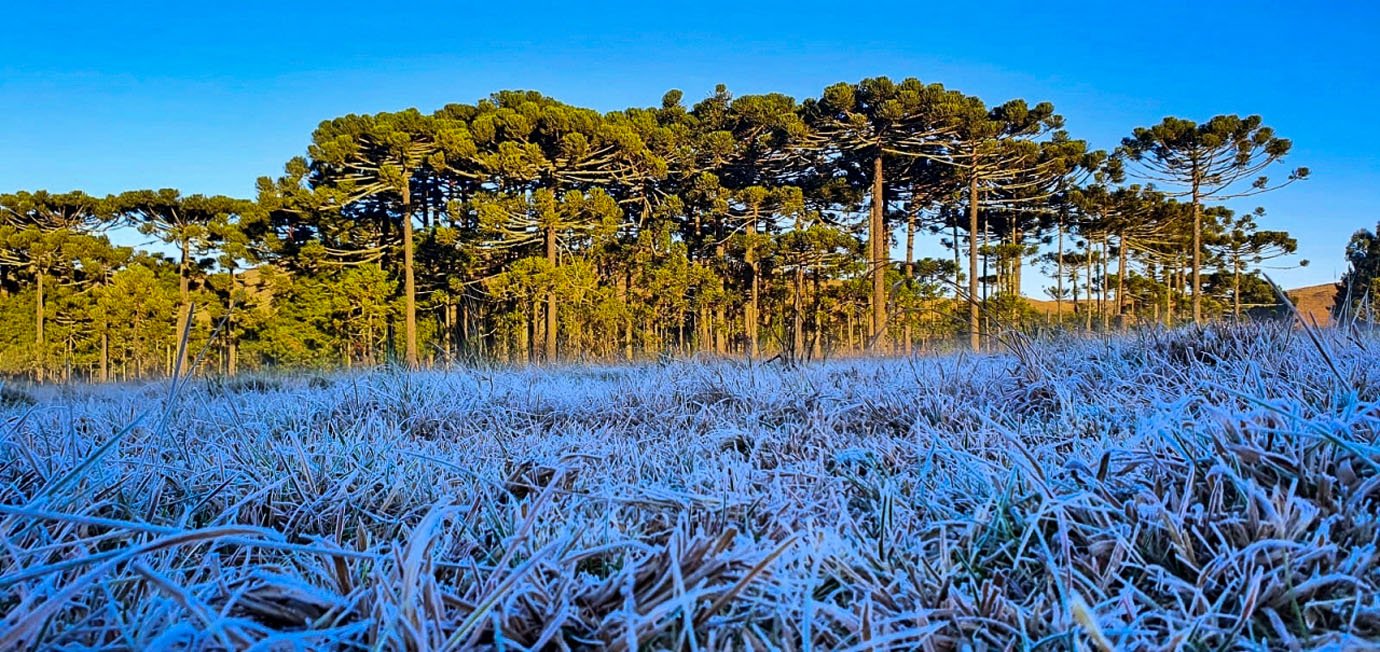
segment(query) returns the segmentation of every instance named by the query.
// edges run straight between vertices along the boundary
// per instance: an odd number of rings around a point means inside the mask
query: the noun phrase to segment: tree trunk
[[[913,197],[907,208],[907,220],[905,254],[905,280],[908,288],[914,288],[914,244],[918,210]],[[904,341],[907,354],[914,349],[912,319],[910,315],[905,315],[904,326]]]
[[[546,362],[555,362],[557,358],[557,326],[558,322],[556,293],[554,287],[550,287],[547,291],[545,317],[545,339],[543,355]],[[545,236],[545,254],[549,269],[554,274],[558,264],[556,241],[556,231],[554,226],[547,226]]]
[[[1024,253],[1023,243],[1025,235],[1018,227],[1013,230],[1013,248],[1014,258],[1012,261],[1012,274],[1010,292],[1013,297],[1019,297],[1021,294],[1021,290],[1024,260]]]
[[[977,235],[979,227],[978,218],[979,195],[977,169],[977,158],[975,154],[972,161],[973,167],[969,182],[969,281],[968,285],[969,317],[969,341],[970,349],[975,352],[981,350],[980,331],[980,307],[978,303],[978,242]]]
[[[759,211],[759,207],[754,207],[750,213],[746,231],[746,238],[745,257],[749,267],[750,283],[749,301],[745,316],[745,332],[747,340],[747,353],[750,358],[757,358],[759,354],[758,328],[760,303],[759,268],[755,250],[755,240]]]
[[[1085,273],[1085,330],[1091,333],[1093,323],[1092,319],[1093,295],[1092,281],[1093,257],[1094,246],[1092,242],[1088,242],[1086,247],[1088,256],[1085,261],[1084,271]]]
[[[824,322],[820,287],[821,283],[820,276],[820,270],[816,269],[812,279],[813,291],[813,330],[812,359],[821,359],[823,352],[823,341],[824,337],[823,328]]]
[[[1240,322],[1241,318],[1240,281],[1241,266],[1239,260],[1233,261],[1233,309],[1235,321]]]
[[[1202,230],[1202,211],[1199,187],[1200,181],[1199,174],[1195,168],[1193,173],[1192,192],[1193,223],[1192,280],[1192,309],[1194,324],[1202,324],[1201,301]]]
[[[1056,293],[1056,319],[1062,327],[1063,288],[1064,272],[1064,220],[1065,216],[1062,207],[1057,223]]]
[[[405,316],[405,335],[406,339],[405,360],[407,367],[414,370],[418,368],[419,362],[417,334],[417,312],[416,297],[414,237],[411,213],[410,180],[404,179],[401,198],[404,254]],[[408,175],[408,171],[404,169],[403,174]]]
[[[797,265],[794,273],[793,294],[792,343],[791,359],[799,360],[804,358],[805,351],[803,308],[804,274],[804,265]]]
[[[182,346],[182,337],[184,333],[188,332],[190,315],[190,243],[184,239],[180,244],[179,283],[179,293],[180,307],[176,323],[176,331],[174,335],[174,342],[178,352],[176,362],[169,367],[179,370],[180,375],[189,372],[186,368],[187,346]]]
[[[1101,254],[1099,262],[1100,272],[1099,303],[1099,313],[1103,332],[1109,331],[1109,311],[1108,286],[1107,273],[1109,254],[1108,234],[1103,233],[1101,243]]]
[[[1117,299],[1117,303],[1116,312],[1120,326],[1126,327],[1125,312],[1125,282],[1126,270],[1128,262],[1128,249],[1124,233],[1118,235],[1119,253],[1117,283],[1116,295]]]
[[[1172,327],[1174,319],[1174,296],[1175,292],[1174,285],[1176,277],[1176,273],[1172,267],[1166,267],[1164,271],[1165,285],[1166,290],[1165,303],[1166,308],[1165,317],[1165,327]]]
[[[46,356],[44,355],[45,349],[45,279],[46,275],[44,269],[36,269],[35,321],[36,330],[35,337],[35,347],[34,354],[36,362],[35,367],[35,378],[37,382],[43,382],[45,378]]]
[[[885,202],[884,193],[883,158],[880,150],[874,158],[873,171],[872,202],[869,220],[869,235],[871,250],[872,291],[871,295],[872,331],[870,335],[870,346],[882,351],[886,350],[887,306],[886,272],[887,266],[886,237],[884,219]]]
[[[230,289],[229,308],[226,318],[226,329],[225,336],[227,340],[227,351],[226,370],[228,375],[233,377],[237,374],[238,362],[238,354],[237,339],[234,326],[234,313],[235,309],[234,298],[234,292],[236,288],[237,278],[232,267],[229,271],[230,279]]]
[[[109,381],[109,368],[110,364],[108,324],[102,324],[101,340],[101,348],[99,374],[99,378],[100,382],[104,383]]]
[[[722,298],[715,307],[714,312],[715,352],[719,355],[725,355],[727,351],[727,325],[726,310]],[[720,263],[720,269],[726,269],[726,254],[723,242],[724,238],[722,224],[722,219],[717,219],[716,224],[716,234],[715,255]]]

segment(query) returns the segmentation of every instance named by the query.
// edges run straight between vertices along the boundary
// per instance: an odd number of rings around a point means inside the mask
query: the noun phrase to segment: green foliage
[[[802,359],[865,351],[880,353],[949,346],[965,331],[973,344],[1046,319],[1022,295],[1027,264],[1033,260],[1054,277],[1055,321],[1092,329],[1151,318],[1173,324],[1195,286],[1185,275],[1198,251],[1216,271],[1205,286],[1212,311],[1260,301],[1259,266],[1296,248],[1291,238],[1201,202],[1240,193],[1231,184],[1283,158],[1290,146],[1255,118],[1217,117],[1202,125],[1176,119],[1134,133],[1113,157],[1069,136],[1052,104],[1018,99],[995,105],[939,84],[879,77],[834,84],[803,100],[778,93],[735,96],[725,87],[690,105],[680,91],[668,91],[658,105],[601,113],[531,91],[507,90],[428,113],[414,109],[334,118],[319,123],[303,156],[288,160],[280,176],[259,178],[254,201],[183,194],[174,189],[135,190],[104,198],[37,191],[0,195],[0,374],[46,380],[141,378],[168,374],[179,363],[200,365],[199,373],[479,361],[605,360],[700,353]],[[106,228],[134,229],[161,242],[155,254],[111,245]],[[954,255],[915,259],[915,240],[932,235]],[[1164,176],[1170,188],[1123,184],[1124,163],[1143,177]],[[189,360],[174,359],[185,330]],[[1176,198],[1185,179],[1191,182],[1190,203]],[[1258,180],[1245,193],[1271,188]]]
[[[1375,232],[1363,229],[1352,235],[1345,252],[1348,268],[1339,282],[1334,303],[1334,317],[1338,319],[1360,317],[1373,321],[1377,306],[1380,305],[1380,239]]]

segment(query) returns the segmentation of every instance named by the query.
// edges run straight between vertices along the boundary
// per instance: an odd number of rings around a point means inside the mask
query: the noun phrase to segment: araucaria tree
[[[1308,177],[1309,169],[1301,167],[1292,171],[1284,182],[1274,185],[1261,173],[1271,165],[1282,161],[1291,149],[1291,141],[1275,136],[1273,129],[1263,125],[1261,116],[1219,115],[1201,124],[1169,116],[1157,125],[1135,129],[1130,137],[1123,139],[1121,153],[1134,164],[1135,171],[1146,180],[1175,190],[1175,196],[1189,198],[1193,214],[1190,287],[1194,323],[1202,323],[1203,209],[1206,201],[1219,201],[1262,193]],[[1238,187],[1239,182],[1250,179],[1249,187]]]
[[[958,127],[958,118],[975,100],[937,84],[926,85],[912,77],[898,84],[884,77],[863,80],[856,84],[839,83],[826,88],[821,99],[804,102],[804,115],[812,129],[809,145],[823,151],[843,174],[866,185],[869,193],[868,240],[871,317],[869,335],[870,346],[886,347],[888,318],[886,273],[889,267],[889,233],[886,222],[888,195],[907,180],[898,177],[910,157],[943,157],[945,144]]]
[[[272,368],[370,367],[397,362],[412,368],[488,361],[628,360],[701,354],[803,360],[853,353],[906,353],[964,346],[977,350],[1000,330],[1052,323],[1095,330],[1155,321],[1176,324],[1191,293],[1199,320],[1269,301],[1254,268],[1295,248],[1292,237],[1230,214],[1220,201],[1279,187],[1258,175],[1290,151],[1258,118],[1218,117],[1202,125],[1174,119],[1134,133],[1113,157],[1071,136],[1053,105],[1016,99],[997,105],[936,83],[878,77],[834,84],[809,99],[771,92],[736,96],[721,85],[695,103],[673,89],[652,105],[601,112],[527,90],[505,90],[429,112],[412,109],[325,119],[278,177],[259,177],[255,200],[140,189],[105,197],[37,191],[0,195],[0,374],[39,381],[140,379],[174,372],[227,374]],[[1032,258],[1053,274],[1053,315],[1022,297]],[[1371,239],[1357,236],[1346,297],[1369,292]],[[105,233],[139,231],[161,242],[149,251],[113,245]],[[1126,185],[1121,168],[1128,163],[1143,183]],[[1069,298],[1077,318],[1064,319]]]

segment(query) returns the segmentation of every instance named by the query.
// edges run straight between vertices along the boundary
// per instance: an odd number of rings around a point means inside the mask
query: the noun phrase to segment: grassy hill
[[[1333,283],[1311,286],[1287,291],[1288,296],[1305,318],[1320,325],[1329,325],[1337,286]]]
[[[1318,325],[1327,325],[1330,321],[1336,285],[1332,283],[1304,287],[1286,291],[1290,299],[1304,316],[1311,321],[1315,320]],[[1054,315],[1057,310],[1057,303],[1049,300],[1027,299],[1030,305],[1041,315]],[[1072,314],[1074,301],[1064,301],[1065,314]],[[1080,305],[1086,302],[1079,300]]]

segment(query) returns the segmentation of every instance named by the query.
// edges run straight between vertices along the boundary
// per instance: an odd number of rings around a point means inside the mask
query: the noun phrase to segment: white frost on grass
[[[733,362],[194,381],[168,407],[166,385],[0,392],[0,646],[368,647],[424,649],[453,647],[952,648],[977,640],[1003,648],[1113,644],[1118,647],[1343,645],[1380,634],[1380,517],[1377,342],[1327,332],[1327,356],[1297,331],[1241,327],[1013,346],[1005,355],[845,361],[794,368]]]

